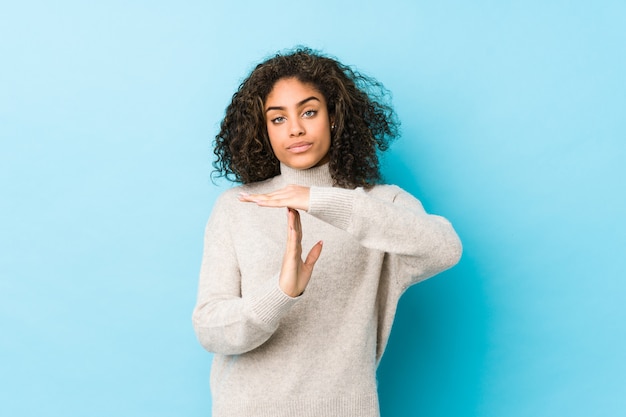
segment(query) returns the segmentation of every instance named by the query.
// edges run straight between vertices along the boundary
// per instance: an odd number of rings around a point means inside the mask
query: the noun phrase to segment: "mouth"
[[[287,151],[294,153],[301,153],[306,151],[311,148],[313,144],[309,142],[297,142],[287,147]]]

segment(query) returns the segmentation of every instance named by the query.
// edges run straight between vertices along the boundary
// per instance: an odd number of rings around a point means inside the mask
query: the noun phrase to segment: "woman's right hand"
[[[301,295],[307,286],[312,274],[313,268],[321,253],[323,242],[321,241],[317,242],[310,251],[304,261],[302,259],[302,228],[299,214],[297,210],[288,208],[288,232],[287,245],[283,260],[279,281],[279,285],[282,291],[291,297],[296,297]]]

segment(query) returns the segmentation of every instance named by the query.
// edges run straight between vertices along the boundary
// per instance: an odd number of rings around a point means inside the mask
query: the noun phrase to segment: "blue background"
[[[275,51],[298,44],[320,48],[382,81],[392,91],[404,132],[384,161],[386,177],[419,197],[428,210],[451,219],[464,241],[464,257],[456,268],[411,289],[403,296],[388,349],[378,372],[383,416],[618,416],[626,414],[626,312],[624,271],[626,267],[626,134],[626,4],[622,1],[365,1],[276,3],[252,1],[120,1],[96,2],[28,0],[3,4],[0,16],[0,414],[7,416],[209,416],[209,357],[196,342],[191,325],[204,225],[217,194],[229,184],[210,184],[210,143],[232,93],[254,64]]]

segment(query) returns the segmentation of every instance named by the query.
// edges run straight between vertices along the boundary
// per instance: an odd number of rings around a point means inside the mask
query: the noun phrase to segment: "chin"
[[[328,162],[328,158],[324,158],[317,160],[285,161],[280,161],[289,167],[293,169],[304,170],[320,166]]]

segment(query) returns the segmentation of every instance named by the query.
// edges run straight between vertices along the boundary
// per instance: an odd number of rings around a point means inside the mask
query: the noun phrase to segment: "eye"
[[[314,117],[317,113],[317,111],[315,110],[308,110],[303,113],[303,117],[305,118],[309,118]]]
[[[281,116],[279,116],[269,120],[274,124],[279,124],[284,123],[285,119],[286,121],[285,117]]]

